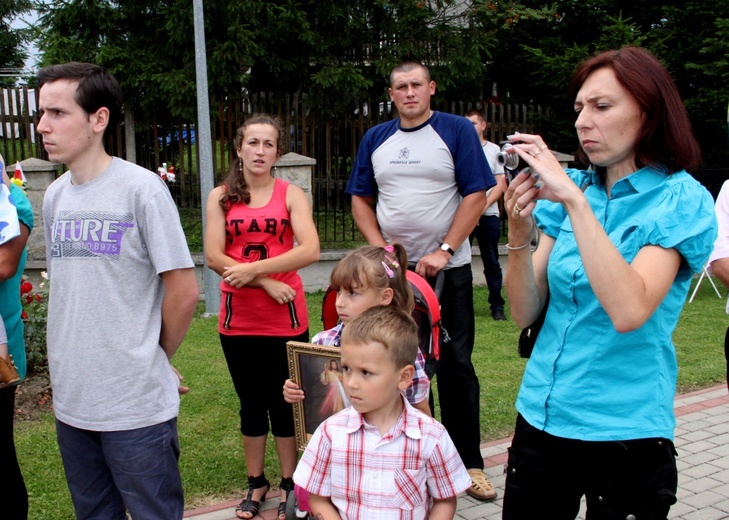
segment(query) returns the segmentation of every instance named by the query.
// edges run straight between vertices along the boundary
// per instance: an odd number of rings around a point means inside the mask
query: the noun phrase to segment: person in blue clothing
[[[470,244],[467,239],[477,223],[486,203],[486,191],[496,184],[472,124],[466,118],[430,110],[430,101],[436,87],[428,69],[420,63],[409,61],[396,66],[390,76],[389,95],[400,117],[374,127],[362,138],[346,192],[352,195],[352,213],[358,227],[369,244],[382,247],[391,242],[402,243],[411,261],[417,262],[415,271],[423,277],[432,277],[444,269],[445,284],[440,298],[443,324],[451,340],[442,356],[436,375],[442,420],[472,478],[473,485],[466,492],[480,500],[494,500],[497,492],[483,474],[483,461],[480,451],[479,381],[471,360],[475,334]]]
[[[22,308],[20,297],[20,287],[27,257],[26,245],[34,224],[33,212],[30,202],[20,187],[10,184],[9,191],[12,196],[20,226],[20,234],[0,246],[0,313],[7,335],[8,352],[12,357],[20,379],[24,379],[26,374],[26,357],[23,322],[21,318]],[[0,501],[3,518],[24,519],[28,518],[28,495],[15,450],[13,423],[15,412],[15,398],[17,385],[6,385],[0,388],[0,466],[2,470],[5,484],[0,487]],[[0,155],[0,162],[4,183],[10,183],[4,168],[4,160]]]
[[[0,183],[0,246],[20,236],[21,232],[17,209],[15,205],[14,199],[10,192],[11,184],[9,179],[5,172],[4,161],[0,155],[0,176],[2,176]],[[22,380],[13,361],[13,357],[9,353],[7,332],[1,315],[0,318],[0,389],[10,385],[17,384]]]
[[[570,87],[581,154],[589,170],[563,169],[539,135],[512,135],[513,150],[530,165],[509,184],[504,201],[509,220],[509,258],[505,284],[513,318],[521,328],[533,323],[546,305],[546,317],[525,370],[516,405],[519,414],[507,464],[503,519],[541,518],[546,510],[551,519],[575,518],[585,495],[588,519],[665,519],[676,500],[677,472],[673,439],[675,424],[673,404],[677,378],[677,362],[672,337],[694,273],[701,271],[710,253],[717,229],[711,195],[684,170],[698,167],[701,155],[677,89],[665,67],[647,50],[632,46],[601,53],[585,61],[577,70]],[[535,231],[539,233],[539,244],[532,254],[530,245]]]

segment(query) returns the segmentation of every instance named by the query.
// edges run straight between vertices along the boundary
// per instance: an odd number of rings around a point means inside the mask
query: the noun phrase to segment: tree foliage
[[[729,54],[729,3],[698,1],[679,2],[647,0],[559,0],[552,3],[553,17],[541,20],[517,20],[500,34],[500,43],[488,76],[498,82],[500,92],[509,92],[509,100],[546,104],[552,108],[550,118],[543,121],[541,127],[554,148],[569,152],[576,150],[577,143],[572,125],[574,118],[571,107],[567,106],[567,86],[575,67],[584,59],[597,52],[633,44],[648,48],[663,62],[676,81],[687,108],[703,152],[705,167],[726,167],[729,162],[729,147],[727,141],[726,115],[729,92],[727,61]],[[541,5],[537,0],[523,0],[526,5]]]
[[[596,52],[629,44],[642,45],[656,54],[674,76],[688,108],[708,166],[728,163],[726,116],[729,67],[729,2],[650,0],[449,0],[239,0],[204,0],[208,84],[217,99],[237,99],[245,89],[278,95],[295,91],[317,113],[340,114],[355,103],[384,97],[390,69],[404,59],[418,59],[429,66],[438,85],[438,98],[485,104],[488,99],[550,106],[550,113],[539,125],[550,145],[567,153],[576,149],[572,107],[566,106],[566,87],[577,63]],[[44,64],[77,59],[103,64],[119,78],[128,100],[145,115],[169,115],[195,119],[195,78],[192,3],[188,0],[66,0],[60,3],[34,0],[41,15],[36,31]],[[0,8],[9,2],[0,0]]]
[[[462,96],[464,91],[479,94],[489,56],[498,41],[494,38],[503,18],[520,11],[519,4],[509,3],[508,9],[478,1],[434,0],[354,0],[345,3],[333,0],[310,0],[244,1],[209,0],[204,3],[207,60],[211,93],[220,97],[238,95],[244,88],[272,93],[301,92],[312,107],[334,113],[356,101],[383,94],[391,67],[404,59],[418,59],[432,67],[441,93],[456,97]],[[146,112],[166,109],[174,115],[190,117],[194,114],[195,88],[192,8],[190,0],[70,0],[54,3],[39,2],[38,44],[43,54],[43,64],[73,60],[97,62],[116,74],[126,93]],[[532,16],[540,10],[531,10],[522,16]]]
[[[0,68],[5,69],[22,69],[27,58],[27,52],[24,46],[28,40],[28,30],[15,28],[11,27],[11,20],[12,20],[28,12],[32,8],[30,0],[0,0]],[[0,77],[0,86],[12,86],[16,81],[16,77]]]

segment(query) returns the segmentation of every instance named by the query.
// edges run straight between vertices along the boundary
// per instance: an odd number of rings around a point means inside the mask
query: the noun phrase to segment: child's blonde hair
[[[413,364],[417,356],[419,342],[417,325],[410,315],[392,305],[387,306],[376,306],[369,309],[356,318],[343,329],[341,340],[342,345],[362,345],[376,342],[383,345],[390,355],[397,369]]]
[[[413,293],[407,280],[406,271],[408,266],[407,253],[402,245],[395,243],[385,247],[373,246],[362,246],[348,253],[338,264],[331,273],[330,280],[331,285],[337,290],[349,290],[366,287],[382,291],[387,288],[394,290],[392,305],[409,314],[413,311],[414,303]]]

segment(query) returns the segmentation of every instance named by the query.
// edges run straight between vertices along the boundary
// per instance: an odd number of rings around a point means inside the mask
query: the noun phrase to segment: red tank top
[[[273,299],[261,287],[249,287],[235,288],[224,282],[220,283],[221,295],[221,306],[219,316],[219,333],[229,335],[296,336],[308,329],[308,316],[302,280],[296,271],[267,275],[286,283],[297,293],[294,301],[287,304],[281,304]],[[281,255],[294,247],[294,236],[286,203],[286,194],[289,183],[276,178],[272,197],[264,207],[252,208],[244,203],[233,204],[226,215],[226,241],[225,254],[239,262],[253,262]]]

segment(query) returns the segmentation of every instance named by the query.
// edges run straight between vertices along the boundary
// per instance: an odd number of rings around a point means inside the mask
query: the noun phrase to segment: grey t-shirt
[[[52,183],[46,192],[43,205],[46,250],[50,289],[47,331],[49,363],[56,418],[74,427],[98,431],[130,430],[157,424],[177,416],[179,409],[178,381],[159,343],[161,327],[161,305],[165,289],[159,273],[193,266],[176,207],[165,184],[154,173],[118,158],[113,158],[109,168],[93,180],[81,185],[72,185],[69,171]]]

